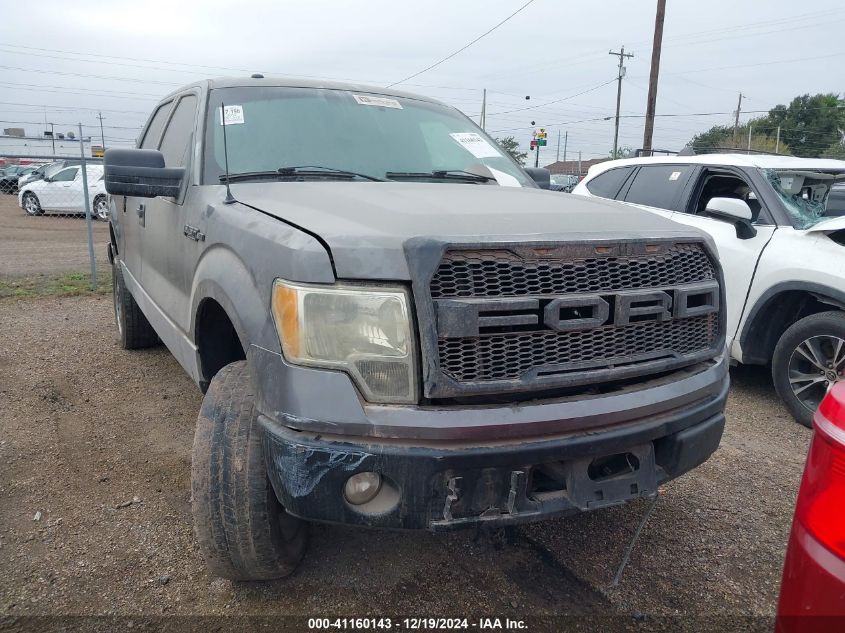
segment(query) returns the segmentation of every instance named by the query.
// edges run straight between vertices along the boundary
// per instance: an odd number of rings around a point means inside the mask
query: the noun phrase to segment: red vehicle
[[[822,402],[814,418],[814,435],[811,443],[798,497],[784,568],[776,628],[777,633],[821,633],[845,631],[845,382],[838,382],[831,390]]]

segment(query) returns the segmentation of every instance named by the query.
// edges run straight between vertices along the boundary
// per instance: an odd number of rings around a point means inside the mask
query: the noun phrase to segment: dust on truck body
[[[658,485],[703,463],[720,444],[728,383],[721,270],[708,237],[656,216],[606,201],[571,198],[539,189],[532,178],[473,123],[452,108],[419,96],[373,88],[261,77],[202,81],[171,94],[153,113],[136,150],[107,150],[105,166],[112,206],[110,256],[114,268],[116,317],[125,349],[164,342],[205,394],[197,426],[192,471],[195,531],[212,572],[238,579],[279,577],[293,570],[304,552],[308,521],[436,530],[479,524],[505,525],[594,509],[656,494]],[[316,119],[326,124],[324,142],[301,144]]]

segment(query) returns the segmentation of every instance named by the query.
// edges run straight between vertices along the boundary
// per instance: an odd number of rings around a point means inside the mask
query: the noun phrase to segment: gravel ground
[[[89,266],[86,223],[84,216],[69,216],[47,215],[29,217],[18,205],[17,195],[0,194],[0,278],[40,274],[87,271]],[[93,238],[98,266],[107,266],[106,245],[108,241],[108,223],[93,221]]]
[[[319,525],[313,527],[310,551],[294,576],[278,582],[240,584],[209,577],[193,540],[189,502],[190,449],[200,394],[165,348],[128,353],[117,348],[110,297],[0,301],[0,615],[0,627],[31,628],[20,616],[108,615],[153,618],[163,615],[382,615],[617,616],[613,624],[645,631],[644,623],[672,622],[672,630],[703,630],[707,618],[718,618],[711,630],[771,630],[786,539],[810,432],[792,421],[777,400],[764,370],[735,370],[726,433],[719,451],[703,466],[664,487],[619,586],[610,587],[617,566],[647,502],[516,528],[504,534],[470,531],[447,534],[380,532]],[[537,620],[528,630],[560,630],[560,621]],[[203,630],[214,630],[214,620],[203,620]],[[194,620],[152,619],[156,623]]]

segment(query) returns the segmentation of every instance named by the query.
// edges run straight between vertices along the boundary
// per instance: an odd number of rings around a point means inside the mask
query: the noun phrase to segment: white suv
[[[833,184],[845,181],[845,161],[761,155],[715,154],[643,158],[609,161],[591,167],[585,179],[575,187],[572,194],[616,199],[701,229],[713,236],[725,271],[727,311],[727,343],[733,359],[741,364],[771,364],[774,387],[797,421],[810,427],[813,413],[823,395],[845,375],[845,221],[840,199],[828,195]]]

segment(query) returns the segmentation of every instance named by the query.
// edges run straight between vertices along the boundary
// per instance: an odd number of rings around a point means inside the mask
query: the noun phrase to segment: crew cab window
[[[163,155],[166,167],[181,167],[187,163],[187,157],[194,129],[195,116],[197,100],[195,95],[187,95],[180,100],[165,130],[159,149]]]
[[[154,114],[139,147],[143,149],[156,149],[160,135],[165,123],[172,101],[161,105]]]
[[[647,165],[640,168],[625,196],[625,202],[645,205],[663,209],[674,210],[678,204],[681,192],[688,182],[693,171],[692,165]]]
[[[75,180],[79,167],[71,167],[60,171],[55,174],[51,179],[55,182],[67,182]]]
[[[684,212],[699,215],[705,215],[707,205],[712,198],[721,197],[740,199],[748,203],[752,213],[752,222],[757,223],[761,221],[760,217],[762,206],[760,201],[750,185],[744,178],[732,172],[722,171],[711,169],[705,169],[700,176],[694,195],[688,207]],[[764,218],[763,223],[769,223]]]
[[[586,186],[589,192],[595,196],[612,199],[616,197],[624,183],[634,168],[632,167],[625,167],[621,168],[614,168],[600,174],[588,182]]]

